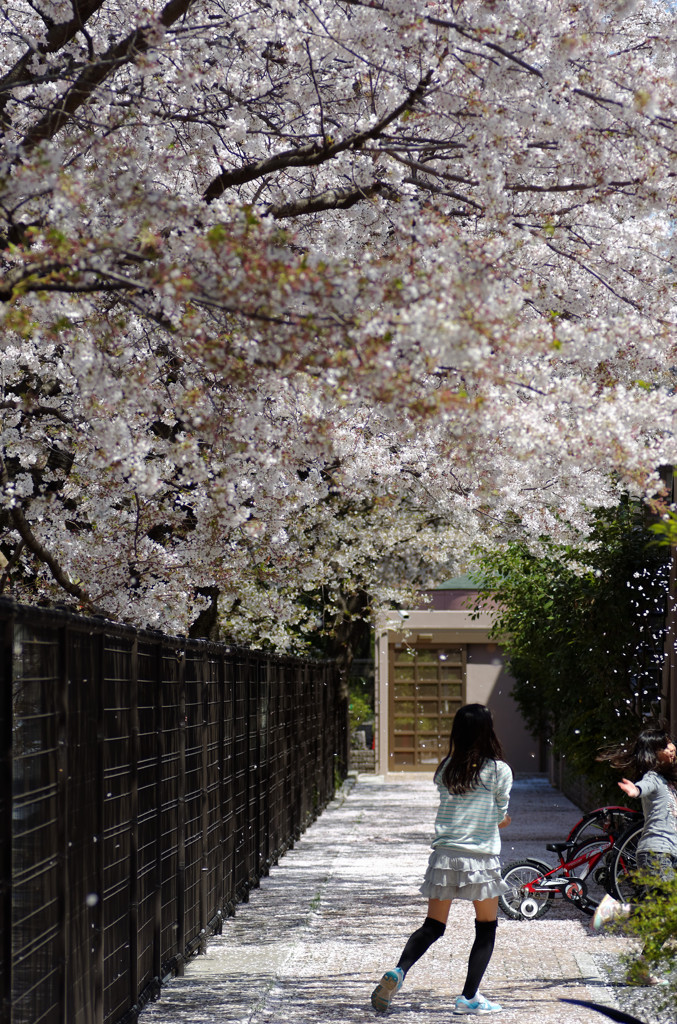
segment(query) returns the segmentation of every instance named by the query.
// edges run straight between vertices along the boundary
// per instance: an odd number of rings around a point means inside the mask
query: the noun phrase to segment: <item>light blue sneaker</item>
[[[454,1015],[468,1015],[472,1014],[483,1015],[501,1011],[502,1009],[500,1004],[492,1003],[478,992],[472,999],[468,999],[461,995],[457,997],[455,1004]]]
[[[618,922],[628,918],[633,908],[631,904],[620,903],[609,894],[605,894],[595,911],[592,918],[590,926],[593,930],[597,931],[608,924]]]
[[[374,1009],[380,1012],[384,1012],[388,1009],[393,996],[397,992],[401,989],[404,978],[404,972],[399,966],[393,969],[386,971],[371,995],[371,1003]]]

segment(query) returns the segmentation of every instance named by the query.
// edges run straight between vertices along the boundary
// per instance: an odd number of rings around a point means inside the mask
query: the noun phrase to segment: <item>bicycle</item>
[[[588,812],[572,828],[566,838],[568,842],[575,845],[590,838],[596,833],[602,832],[615,837],[623,835],[629,828],[643,822],[643,811],[617,805],[606,805]]]
[[[499,897],[499,905],[507,917],[518,920],[530,920],[542,917],[549,910],[556,895],[561,895],[589,916],[609,889],[610,879],[610,858],[614,851],[618,831],[630,821],[634,824],[623,835],[642,827],[635,822],[642,813],[628,808],[604,806],[587,814],[572,828],[565,841],[546,844],[546,850],[557,853],[560,862],[554,867],[545,861],[531,857],[509,863],[503,870],[502,878],[511,888]],[[594,832],[602,832],[604,837],[594,838],[589,835]]]
[[[608,892],[622,903],[633,903],[637,901],[639,891],[642,887],[636,884],[633,877],[633,873],[636,869],[636,853],[643,826],[643,820],[632,825],[619,837],[610,855],[608,868],[609,878]]]

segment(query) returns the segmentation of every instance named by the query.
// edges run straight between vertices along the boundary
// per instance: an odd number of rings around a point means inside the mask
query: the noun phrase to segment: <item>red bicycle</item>
[[[542,917],[550,908],[556,895],[560,895],[587,914],[592,914],[603,896],[612,889],[612,875],[611,866],[618,835],[627,835],[629,826],[634,830],[641,827],[641,812],[624,807],[606,806],[597,809],[584,816],[572,829],[565,841],[546,844],[546,850],[558,854],[559,863],[554,866],[535,857],[509,863],[501,874],[509,889],[499,897],[499,905],[508,918],[520,920],[530,920]]]

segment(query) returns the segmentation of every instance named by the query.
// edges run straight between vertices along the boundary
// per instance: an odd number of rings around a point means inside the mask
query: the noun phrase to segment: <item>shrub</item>
[[[677,998],[677,979],[669,979],[677,965],[677,874],[667,879],[662,879],[657,883],[655,875],[639,871],[634,874],[637,883],[648,887],[647,895],[637,903],[631,915],[623,924],[623,931],[638,938],[642,945],[641,960],[655,973],[668,978],[670,987],[665,990],[666,997],[669,992]],[[631,976],[636,963],[636,959],[629,964],[629,972]]]
[[[475,611],[493,607],[497,613],[493,633],[507,654],[508,667],[515,680],[513,695],[533,735],[546,738],[573,773],[584,776],[597,788],[600,800],[618,800],[617,780],[606,765],[595,763],[599,748],[635,735],[646,720],[656,716],[661,688],[661,668],[664,656],[665,608],[668,584],[668,549],[656,543],[648,528],[646,509],[627,499],[614,509],[599,512],[592,532],[574,544],[557,544],[543,537],[536,552],[524,543],[510,543],[502,550],[483,554],[473,575],[480,589]]]

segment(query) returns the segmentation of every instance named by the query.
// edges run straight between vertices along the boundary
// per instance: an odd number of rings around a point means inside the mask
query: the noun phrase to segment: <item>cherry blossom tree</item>
[[[284,647],[291,628],[315,625],[318,592],[337,613],[346,594],[370,593],[390,602],[463,567],[473,547],[584,528],[591,509],[614,504],[622,492],[660,499],[660,466],[675,462],[673,207],[676,199],[675,62],[677,28],[666,5],[649,2],[536,0],[430,3],[419,0],[176,0],[142,5],[105,0],[13,0],[2,9],[0,224],[2,590],[21,598],[61,600],[137,623],[183,631],[217,598],[222,629]]]

